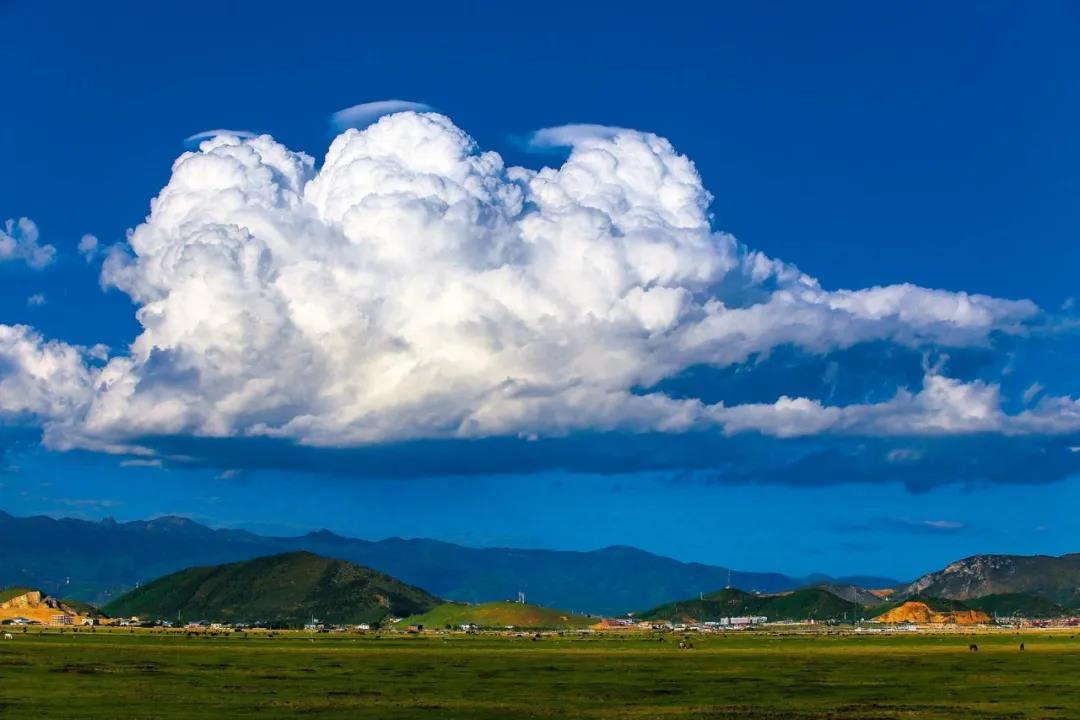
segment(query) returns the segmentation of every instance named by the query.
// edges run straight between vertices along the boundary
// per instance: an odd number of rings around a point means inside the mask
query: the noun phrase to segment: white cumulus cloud
[[[56,446],[124,447],[142,435],[271,436],[312,444],[344,446],[415,438],[555,435],[580,430],[680,431],[708,425],[787,436],[821,432],[936,433],[1048,427],[1074,409],[1042,403],[1021,419],[1002,420],[997,386],[959,383],[931,372],[923,389],[877,405],[828,407],[811,400],[783,398],[775,404],[726,407],[642,390],[694,364],[728,365],[791,343],[819,353],[871,340],[952,346],[985,344],[993,332],[1021,332],[1038,311],[1032,303],[902,285],[830,292],[795,267],[753,251],[709,224],[710,198],[692,162],[659,136],[628,130],[566,136],[574,148],[560,168],[509,168],[441,114],[400,112],[335,138],[321,166],[268,137],[214,136],[179,158],[145,221],[130,233],[128,248],[113,248],[103,265],[102,282],[126,292],[137,304],[141,332],[125,355],[113,357],[103,368],[70,373],[82,386],[52,415],[43,397],[33,411],[50,418],[46,437]]]
[[[53,245],[39,243],[40,235],[37,225],[30,218],[23,217],[16,220],[8,219],[0,230],[0,262],[9,261],[23,261],[31,268],[37,270],[43,269],[54,261],[56,256],[56,249]]]
[[[86,364],[82,349],[57,341],[47,341],[31,328],[21,325],[0,325],[0,418],[34,417],[44,419],[69,417],[85,408],[91,400],[93,373]]]
[[[816,400],[784,397],[773,403],[744,404],[732,407],[711,406],[709,412],[728,434],[752,431],[779,437],[798,437],[825,433],[884,436],[922,436],[997,433],[1009,435],[1080,433],[1080,400],[1063,397],[1046,397],[1033,408],[1014,415],[1006,414],[1003,409],[1000,388],[997,384],[978,381],[965,383],[931,371],[925,376],[922,388],[917,393],[902,389],[891,399],[882,403],[827,406]],[[906,462],[919,458],[897,449],[886,458],[891,462]]]

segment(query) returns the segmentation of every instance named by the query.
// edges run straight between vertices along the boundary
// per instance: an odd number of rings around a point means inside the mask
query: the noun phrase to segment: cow
[[[1021,642],[1019,646],[1019,650],[1020,652],[1024,652],[1025,650],[1025,646],[1023,642]]]
[[[978,645],[973,643],[969,645],[969,652],[978,652],[979,648],[978,649]]]
[[[6,640],[10,640],[14,639],[14,636],[10,633],[4,633],[4,639]]]

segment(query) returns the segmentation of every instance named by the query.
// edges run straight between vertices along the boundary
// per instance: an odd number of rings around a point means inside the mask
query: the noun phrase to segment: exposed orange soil
[[[946,612],[933,611],[926,603],[915,601],[909,601],[874,618],[875,621],[885,623],[945,624],[969,625],[990,623],[991,619],[986,613],[975,610],[962,610]]]
[[[42,595],[40,591],[30,591],[24,594],[12,598],[5,602],[0,603],[0,620],[8,620],[21,617],[47,624],[53,624],[57,616],[67,616],[71,618],[71,624],[80,625],[85,617],[53,598]]]

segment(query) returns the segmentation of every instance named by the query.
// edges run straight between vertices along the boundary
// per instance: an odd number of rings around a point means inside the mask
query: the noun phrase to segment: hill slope
[[[979,610],[970,608],[960,602],[930,598],[924,598],[916,600],[909,600],[874,610],[881,612],[872,619],[876,622],[889,623],[948,624],[969,625],[990,623],[991,619],[987,614]]]
[[[1008,593],[984,596],[966,601],[967,605],[993,616],[1006,617],[1015,616],[1040,619],[1053,618],[1072,615],[1075,611],[1045,598],[1028,594],[1018,593]]]
[[[640,618],[648,620],[669,620],[677,622],[697,621],[701,622],[716,621],[726,617],[754,615],[767,617],[770,621],[815,619],[821,621],[832,619],[843,619],[854,620],[862,615],[861,607],[820,588],[805,588],[788,593],[769,595],[757,595],[734,589],[727,589],[696,598],[668,603],[639,614]]]
[[[306,552],[294,552],[223,565],[191,568],[163,577],[122,596],[108,605],[104,611],[113,616],[137,616],[150,618],[236,622],[268,621],[298,624],[310,621],[312,617],[327,623],[377,623],[390,614],[402,616],[426,612],[441,602],[425,591],[405,584],[381,573],[343,561],[329,559]]]
[[[236,530],[215,530],[183,518],[169,517],[124,523],[40,517],[19,518],[0,512],[0,573],[0,585],[23,585],[42,588],[46,592],[103,604],[136,585],[191,566],[234,562],[277,553],[304,550],[373,568],[451,600],[476,603],[505,598],[523,590],[529,599],[541,604],[585,612],[615,614],[724,586],[728,581],[763,593],[789,590],[807,584],[805,580],[772,573],[747,573],[716,566],[682,562],[625,546],[586,552],[465,547],[433,540],[393,538],[375,541],[345,538],[323,530],[300,537],[274,538]]]
[[[15,618],[24,618],[44,624],[52,624],[57,617],[64,616],[69,619],[70,624],[80,625],[84,619],[100,616],[99,610],[84,603],[63,601],[43,594],[39,590],[23,587],[13,587],[0,590],[0,621],[11,620]]]
[[[443,604],[424,614],[411,617],[400,624],[420,624],[430,628],[457,627],[464,624],[476,625],[482,628],[502,628],[508,626],[527,629],[552,628],[583,628],[598,622],[595,618],[575,614],[560,610],[506,601],[471,605],[452,603]]]
[[[892,593],[881,590],[869,590],[857,585],[849,584],[826,583],[814,586],[850,602],[863,606],[871,606],[884,604]]]
[[[951,564],[942,570],[922,576],[904,590],[909,595],[917,594],[965,600],[992,595],[1021,593],[1041,597],[1056,603],[1073,606],[1080,605],[1080,553],[1056,557],[1047,556],[978,555]]]

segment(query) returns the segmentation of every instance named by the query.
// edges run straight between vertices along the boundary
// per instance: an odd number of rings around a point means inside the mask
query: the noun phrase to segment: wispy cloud
[[[532,132],[527,138],[525,144],[526,149],[536,151],[545,151],[558,148],[572,147],[588,142],[608,140],[623,132],[629,132],[626,128],[596,124],[569,124],[565,125],[545,128]]]
[[[337,130],[343,130],[349,128],[362,128],[372,123],[382,116],[405,111],[424,112],[434,111],[433,107],[425,103],[395,99],[391,99],[357,104],[333,113],[330,117],[331,125]]]
[[[46,296],[42,293],[37,293],[32,295],[27,298],[27,305],[30,307],[39,307],[45,305],[47,301]]]
[[[874,533],[917,534],[955,534],[965,530],[966,525],[959,521],[943,519],[918,519],[881,517],[857,522],[841,523],[833,527],[835,531],[841,533]]]
[[[75,508],[106,509],[114,508],[121,503],[111,499],[77,498],[59,498],[55,501],[66,507]]]
[[[123,460],[120,464],[121,467],[138,467],[159,468],[163,467],[163,462],[159,459],[137,459],[131,459]]]
[[[185,143],[192,143],[220,136],[231,136],[243,139],[254,138],[257,134],[247,130],[223,129],[212,129],[193,134],[185,138]]]

